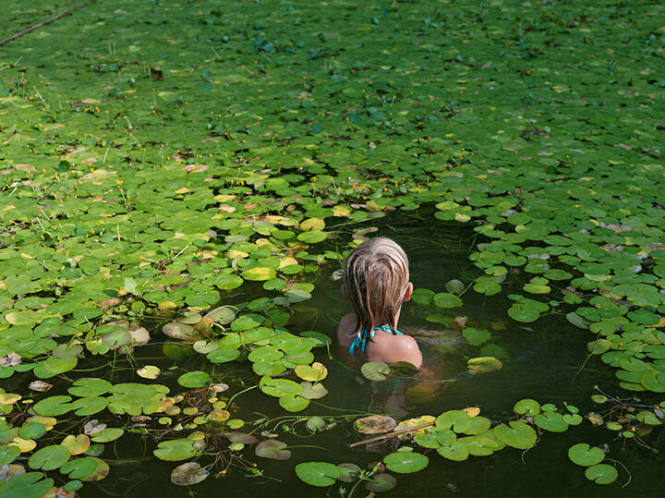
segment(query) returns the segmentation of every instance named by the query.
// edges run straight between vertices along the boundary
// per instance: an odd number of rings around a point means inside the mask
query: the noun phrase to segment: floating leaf
[[[63,395],[58,396],[53,396],[44,399],[36,403],[33,408],[38,415],[47,416],[59,416],[69,412],[74,408],[70,402],[72,400],[71,396]]]
[[[335,465],[324,462],[307,462],[305,463],[301,463],[295,466],[295,470],[298,477],[304,482],[312,486],[325,487],[329,486],[335,483],[337,479],[342,476],[342,470]]]
[[[543,429],[552,432],[563,432],[568,429],[568,425],[561,414],[554,412],[544,412],[546,413],[539,414],[534,417],[534,423]]]
[[[493,430],[495,437],[507,445],[519,449],[527,449],[532,447],[535,445],[537,438],[537,434],[533,428],[521,421],[510,421],[509,423],[510,427],[500,424],[493,428]]]
[[[53,479],[44,479],[44,474],[40,472],[30,472],[19,475],[13,477],[1,486],[0,489],[4,498],[40,498],[46,495],[52,487],[54,483]]]
[[[280,396],[279,401],[280,406],[289,412],[295,412],[300,411],[304,409],[309,405],[310,401],[309,399],[299,395],[289,395],[285,396]]]
[[[69,393],[74,396],[85,397],[93,397],[100,396],[109,392],[112,388],[112,384],[104,379],[96,378],[81,378],[74,381],[72,385],[68,390]]]
[[[151,365],[145,365],[144,367],[137,369],[137,373],[140,377],[148,379],[153,380],[159,377],[161,370],[157,366]]]
[[[68,449],[71,455],[78,455],[86,452],[90,446],[90,440],[88,436],[84,434],[80,434],[75,436],[71,435],[66,436],[61,443],[61,445]]]
[[[47,471],[56,469],[62,466],[69,460],[71,455],[69,451],[66,447],[59,445],[51,445],[42,448],[35,452],[29,459],[28,464],[32,469],[39,469]]]
[[[541,405],[535,400],[526,398],[519,401],[513,406],[513,411],[518,414],[522,415],[533,416],[539,414],[541,410]]]
[[[603,450],[597,447],[591,447],[586,443],[579,443],[570,447],[568,451],[568,458],[574,463],[581,466],[589,467],[600,463],[605,457]]]
[[[276,274],[275,269],[266,267],[256,267],[246,270],[242,273],[242,277],[246,280],[257,281],[264,281],[269,280],[275,278]]]
[[[501,291],[501,286],[495,278],[491,277],[479,277],[475,279],[473,289],[477,292],[485,295],[490,296],[497,294]]]
[[[598,484],[604,485],[609,484],[613,482],[617,479],[618,475],[616,468],[610,465],[604,464],[599,464],[587,468],[585,471],[585,477],[590,480]]]
[[[194,441],[187,438],[181,438],[172,440],[162,441],[158,443],[158,447],[153,452],[156,457],[162,460],[169,461],[179,461],[194,457],[197,453],[197,451],[194,447]]]
[[[393,472],[402,473],[410,473],[417,472],[425,468],[428,464],[429,460],[425,455],[415,452],[402,452],[398,451],[387,455],[383,460],[387,468]]]
[[[444,308],[453,308],[458,307],[463,305],[462,300],[457,296],[453,294],[445,292],[447,293],[438,293],[434,295],[433,299],[434,303],[437,307]]]
[[[212,380],[210,376],[207,372],[201,371],[193,371],[181,375],[178,379],[178,383],[184,387],[189,388],[193,388],[204,387],[208,385]]]
[[[326,378],[327,374],[327,370],[325,366],[318,362],[314,362],[311,366],[305,365],[299,365],[294,368],[295,372],[297,376],[306,381],[315,382],[321,381]]]
[[[124,434],[124,430],[120,428],[105,428],[88,435],[92,435],[91,440],[97,443],[105,443],[113,441],[120,438]]]
[[[486,330],[469,327],[463,330],[462,333],[464,337],[471,345],[475,346],[479,346],[487,342],[491,339],[491,333]]]
[[[270,396],[278,397],[293,396],[300,394],[303,388],[297,383],[287,379],[273,379],[269,377],[262,377],[259,386],[262,392]]]
[[[300,385],[302,389],[300,396],[307,399],[319,399],[325,396],[328,392],[326,388],[320,383],[313,384],[309,382],[301,382]]]
[[[385,380],[390,373],[390,367],[386,364],[382,362],[365,362],[361,367],[361,372],[363,376],[370,380],[377,381],[381,381]]]

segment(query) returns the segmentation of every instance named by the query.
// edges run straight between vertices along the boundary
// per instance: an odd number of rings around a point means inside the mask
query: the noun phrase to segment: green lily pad
[[[491,339],[491,334],[488,330],[472,328],[473,327],[466,327],[462,333],[464,337],[471,345],[476,346],[480,346],[487,342]]]
[[[543,429],[552,432],[564,432],[568,429],[568,425],[561,414],[554,412],[547,412],[545,413],[539,414],[534,417],[534,423]]]
[[[442,293],[438,293],[434,295],[433,300],[434,304],[438,307],[443,308],[453,308],[462,306],[462,300],[457,296],[447,292]]]
[[[330,486],[336,482],[336,480],[342,476],[342,470],[335,465],[324,462],[308,462],[295,465],[295,471],[298,477],[304,482],[310,485],[320,487],[325,487]]]
[[[492,429],[496,438],[503,442],[507,445],[515,448],[524,450],[533,447],[537,440],[537,436],[536,432],[532,427],[521,421],[510,421],[508,426],[502,424],[498,425]]]
[[[29,458],[28,465],[33,469],[39,469],[47,471],[59,468],[63,465],[70,459],[71,455],[68,449],[61,445],[49,445],[38,450]]]
[[[260,390],[267,395],[280,398],[286,396],[292,396],[299,395],[302,391],[302,387],[296,382],[286,379],[275,379],[263,376],[261,379],[259,386]]]
[[[279,402],[280,406],[289,412],[297,412],[305,409],[310,403],[309,399],[299,395],[289,395],[285,396],[279,396]]]
[[[489,296],[495,295],[501,292],[501,285],[495,278],[491,277],[479,277],[475,279],[473,289],[477,292],[484,295]]]
[[[234,320],[231,324],[231,329],[235,332],[242,332],[250,330],[255,328],[259,326],[263,323],[264,319],[263,315],[253,314],[247,314],[239,317]]]
[[[518,414],[521,415],[533,416],[539,414],[541,410],[541,405],[535,400],[526,398],[519,401],[513,406],[513,411]]]
[[[53,396],[44,399],[36,403],[33,408],[38,415],[47,416],[60,416],[74,409],[74,407],[71,402],[72,398],[71,396],[63,395]]]
[[[109,392],[112,388],[112,384],[104,379],[96,378],[82,378],[74,381],[72,385],[68,390],[71,395],[81,397],[93,397],[100,396]]]
[[[570,447],[568,453],[569,459],[575,464],[586,467],[592,466],[600,463],[605,458],[605,454],[601,448],[595,447],[591,447],[586,443],[579,443]]]
[[[443,446],[437,449],[437,453],[443,457],[450,460],[459,462],[467,460],[469,456],[469,452],[468,448],[464,444],[455,444],[447,446]]]
[[[153,452],[155,456],[161,460],[170,461],[179,461],[188,459],[196,456],[197,451],[194,447],[194,443],[191,439],[184,438],[164,441],[159,442],[158,446]]]
[[[427,467],[429,460],[425,455],[415,452],[403,452],[399,451],[390,454],[384,457],[383,461],[388,469],[394,472],[401,473],[412,473],[417,472]]]
[[[361,372],[365,378],[375,381],[381,381],[385,380],[390,373],[390,367],[386,363],[380,362],[365,362],[361,367]]]
[[[0,488],[3,498],[40,498],[46,495],[49,490],[53,487],[54,483],[53,479],[44,479],[44,474],[40,472],[30,472],[15,476],[3,484]]]
[[[91,437],[91,441],[98,443],[105,443],[113,441],[118,439],[124,434],[124,430],[120,428],[105,428],[98,432],[94,433]]]
[[[618,477],[618,473],[615,467],[607,464],[599,464],[587,468],[585,471],[585,477],[590,480],[597,484],[605,485],[614,482]]]
[[[195,388],[204,387],[213,381],[210,376],[207,372],[201,371],[193,371],[181,375],[178,379],[178,383],[182,386],[188,388]]]

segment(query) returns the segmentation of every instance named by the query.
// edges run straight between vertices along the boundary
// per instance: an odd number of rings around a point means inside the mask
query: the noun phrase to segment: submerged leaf
[[[176,467],[172,470],[170,478],[172,483],[181,486],[188,486],[197,484],[205,480],[209,476],[209,472],[199,464],[195,462],[187,462]]]

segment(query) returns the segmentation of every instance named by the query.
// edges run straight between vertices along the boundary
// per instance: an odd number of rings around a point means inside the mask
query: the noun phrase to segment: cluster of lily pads
[[[335,465],[325,462],[307,462],[296,465],[296,473],[301,480],[310,485],[324,487],[333,485],[338,481],[364,483],[368,490],[376,492],[389,490],[396,486],[396,479],[385,470],[400,474],[419,472],[429,465],[429,457],[414,448],[410,443],[416,443],[423,451],[434,450],[443,458],[457,462],[466,460],[471,456],[488,456],[507,447],[523,450],[528,450],[536,445],[543,432],[565,432],[569,427],[581,424],[583,420],[578,408],[566,403],[562,410],[550,403],[542,404],[532,399],[524,399],[517,402],[513,408],[516,418],[505,423],[494,424],[490,419],[479,415],[480,411],[477,407],[446,411],[437,417],[423,416],[396,424],[392,417],[383,417],[380,421],[373,420],[363,423],[363,419],[357,420],[355,424],[358,430],[365,433],[387,433],[383,437],[396,437],[402,439],[397,450],[387,455],[370,469],[363,471],[355,464],[343,464]],[[587,443],[578,443],[570,448],[569,457],[576,464],[587,467],[584,476],[598,484],[609,484],[619,476],[614,466],[602,462],[605,458],[605,452],[597,447],[590,448]],[[370,426],[372,430],[368,432],[364,426]]]

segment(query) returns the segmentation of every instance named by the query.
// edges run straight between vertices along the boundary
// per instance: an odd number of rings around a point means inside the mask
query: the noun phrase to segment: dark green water
[[[299,414],[329,416],[361,412],[390,413],[401,419],[427,414],[436,415],[448,409],[478,406],[489,419],[505,421],[511,418],[513,404],[526,396],[561,405],[565,401],[580,408],[583,415],[595,409],[590,399],[595,383],[611,394],[618,390],[612,371],[594,358],[583,366],[589,333],[572,327],[560,313],[551,314],[526,327],[506,318],[507,299],[501,295],[487,298],[469,290],[463,295],[464,307],[450,312],[450,316],[465,315],[474,326],[493,329],[492,343],[506,351],[501,371],[475,376],[465,373],[466,358],[479,355],[479,350],[453,338],[441,344],[421,343],[427,365],[438,372],[441,381],[425,385],[425,395],[413,396],[414,380],[406,378],[372,384],[359,374],[359,364],[346,362],[344,353],[331,348],[332,360],[318,353],[329,370],[327,396]],[[416,474],[399,476],[396,489],[382,496],[461,496],[465,497],[514,496],[659,496],[663,458],[629,443],[624,450],[612,433],[602,428],[594,428],[586,421],[562,434],[543,433],[537,446],[526,452],[507,448],[487,457],[472,457],[467,461],[458,463],[445,460],[432,451],[428,468]],[[322,448],[294,447],[291,461],[280,462],[256,458],[266,478],[249,476],[240,469],[231,469],[226,477],[210,478],[190,490],[172,485],[168,476],[176,464],[161,462],[152,456],[153,442],[136,435],[125,436],[103,456],[111,465],[111,475],[98,485],[88,483],[80,494],[85,497],[103,496],[255,496],[262,493],[278,496],[325,496],[329,491],[310,487],[300,482],[293,471],[294,464],[305,461],[353,462],[363,467],[381,458],[397,446],[392,442],[366,448],[349,449],[346,444],[359,440],[349,422],[341,422],[333,429],[306,439],[285,433],[279,422],[270,426],[288,445],[315,445]],[[467,257],[476,240],[474,232],[440,222],[421,211],[424,219],[417,215],[389,216],[374,223],[381,235],[392,237],[402,244],[411,260],[413,285],[442,291],[447,280],[456,278],[468,283],[477,274]],[[294,332],[317,330],[334,336],[337,319],[348,310],[331,275],[337,267],[327,267],[318,277],[314,299],[297,305],[298,310],[288,328]],[[631,474],[621,470],[619,480],[611,486],[596,486],[585,479],[583,469],[568,461],[567,449],[578,441],[609,446],[611,457],[623,463]],[[275,418],[284,414],[274,400],[254,390],[238,398],[235,414],[249,421],[267,415]],[[442,328],[424,319],[434,309],[409,303],[404,306],[400,327]],[[152,346],[137,351],[138,362],[157,364],[166,374],[173,363],[162,356],[159,348]],[[248,386],[257,380],[244,366],[214,368],[216,380],[228,381],[244,375]],[[176,378],[183,370],[212,369],[198,358],[174,366],[173,375],[163,375],[160,381],[174,387]],[[131,370],[119,360],[113,382],[135,379]],[[659,430],[646,437],[651,446],[662,449],[664,440]],[[241,295],[228,294],[227,300],[247,299],[247,290]],[[508,276],[508,283],[519,284],[520,274]],[[367,495],[361,486],[353,496]],[[230,393],[243,388],[233,383]]]

